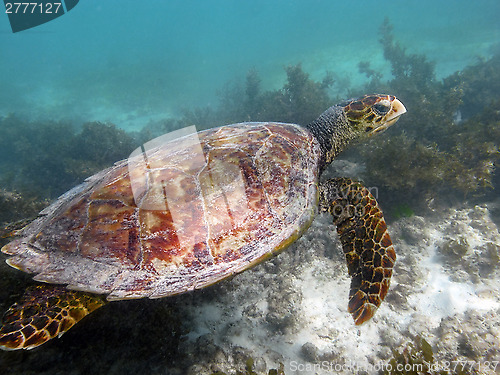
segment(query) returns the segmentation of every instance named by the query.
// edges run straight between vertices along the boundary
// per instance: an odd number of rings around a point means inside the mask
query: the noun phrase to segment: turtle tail
[[[59,337],[85,316],[106,303],[104,297],[82,292],[68,290],[63,286],[45,284],[29,287],[19,302],[13,304],[5,314],[2,320],[3,325],[0,329],[0,348],[5,350],[32,349],[55,337]]]
[[[320,209],[325,212],[329,212],[333,217],[346,259],[351,280],[348,309],[352,315],[356,325],[360,325],[371,318],[384,299],[388,291],[392,270],[396,257],[395,253],[382,212],[370,191],[359,183],[346,178],[335,178],[327,181],[320,187]]]

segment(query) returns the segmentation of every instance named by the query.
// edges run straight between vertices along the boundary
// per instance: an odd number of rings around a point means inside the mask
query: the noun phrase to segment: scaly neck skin
[[[324,112],[314,121],[305,127],[313,134],[320,144],[321,152],[321,157],[319,165],[320,175],[337,155],[344,150],[350,141],[357,137],[357,135],[353,130],[346,118],[343,107],[339,106],[333,106]]]

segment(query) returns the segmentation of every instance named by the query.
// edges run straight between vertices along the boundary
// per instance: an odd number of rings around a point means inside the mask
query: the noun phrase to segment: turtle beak
[[[387,126],[388,127],[395,123],[399,118],[402,114],[406,113],[407,111],[405,107],[402,103],[402,102],[395,98],[392,103],[390,111],[386,114],[386,122],[385,122]]]
[[[400,116],[407,112],[405,107],[402,102],[395,98],[391,103],[391,107],[388,113],[385,115],[380,124],[376,129],[374,129],[373,133],[379,133],[384,131],[392,125],[398,120]]]

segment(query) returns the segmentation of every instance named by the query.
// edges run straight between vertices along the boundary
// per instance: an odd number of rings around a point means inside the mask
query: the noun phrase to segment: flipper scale
[[[360,325],[370,319],[386,296],[389,287],[392,270],[396,257],[395,253],[382,212],[371,192],[359,183],[347,178],[337,178],[328,180],[322,184],[320,191],[320,209],[331,214],[339,236],[346,259],[351,282],[349,297],[348,310],[352,315],[356,325]]]
[[[36,347],[57,336],[59,337],[84,317],[107,302],[100,296],[77,291],[67,290],[64,286],[48,285],[38,285],[28,288],[20,301],[12,305],[4,315],[0,332],[0,347],[5,350],[30,349]]]

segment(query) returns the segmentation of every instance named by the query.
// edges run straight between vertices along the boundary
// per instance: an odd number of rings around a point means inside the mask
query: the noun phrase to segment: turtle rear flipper
[[[346,259],[351,280],[348,309],[352,315],[356,325],[360,325],[371,318],[387,294],[392,274],[392,270],[396,257],[382,212],[372,194],[359,183],[346,178],[337,178],[325,181],[320,188],[320,210],[329,212],[333,217]]]
[[[20,301],[11,306],[2,319],[3,325],[0,329],[0,348],[6,350],[31,349],[40,345],[55,337],[59,337],[85,316],[105,304],[105,299],[101,296],[75,291],[67,290],[64,286],[48,285],[36,285],[27,289]]]

